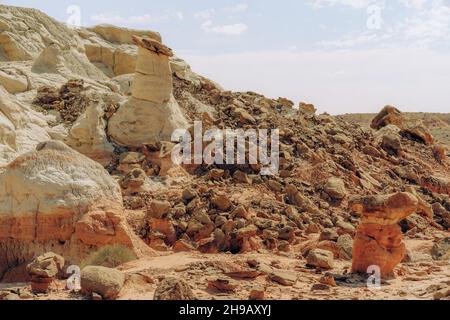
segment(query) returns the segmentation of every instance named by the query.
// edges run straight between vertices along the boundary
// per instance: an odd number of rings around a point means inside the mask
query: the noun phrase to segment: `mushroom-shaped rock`
[[[48,293],[49,288],[53,281],[62,270],[65,261],[63,257],[51,252],[49,252],[38,257],[29,264],[28,264],[26,269],[28,273],[31,277],[31,288],[34,293]]]
[[[351,199],[349,205],[352,210],[362,215],[362,221],[357,230],[355,240],[354,238],[352,272],[366,273],[369,267],[376,266],[380,268],[382,278],[392,276],[394,268],[403,260],[406,252],[406,248],[403,239],[401,229],[398,223],[410,215],[420,210],[421,206],[420,200],[413,194],[405,192],[382,196],[378,196],[358,197]]]
[[[145,37],[132,36],[138,47],[138,55],[136,63],[135,77],[131,89],[132,97],[123,104],[109,122],[109,134],[118,144],[136,147],[160,141],[170,141],[173,131],[177,129],[186,129],[188,125],[181,110],[172,93],[172,72],[169,63],[169,59],[173,54],[171,50],[156,40]]]

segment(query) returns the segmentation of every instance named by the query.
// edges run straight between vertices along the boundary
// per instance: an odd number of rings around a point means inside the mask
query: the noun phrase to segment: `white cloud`
[[[407,8],[419,10],[423,8],[423,6],[429,1],[427,0],[399,0],[399,2]]]
[[[226,35],[240,35],[246,32],[248,28],[247,24],[241,23],[232,24],[224,25],[214,25],[211,20],[207,20],[202,24],[202,28],[205,32],[209,32],[214,33]]]
[[[247,11],[248,7],[249,7],[248,5],[244,3],[239,3],[241,4],[237,4],[234,6],[225,8],[224,10],[230,12],[238,13],[242,13],[246,11]]]
[[[441,1],[437,1],[431,8],[419,11],[420,12],[410,18],[404,19],[406,20],[398,25],[403,31],[403,33],[406,38],[426,43],[443,40],[450,40],[450,6],[443,5]]]
[[[93,15],[89,19],[95,23],[102,23],[122,25],[130,24],[135,25],[139,25],[153,23],[162,22],[160,21],[175,19],[179,20],[183,20],[184,17],[182,12],[178,11],[173,13],[168,14],[164,14],[160,16],[152,16],[148,14],[138,15],[127,17],[122,16],[118,14],[112,13],[101,13]]]
[[[194,13],[194,18],[196,19],[200,19],[205,20],[210,19],[215,12],[215,10],[213,9],[207,9]]]
[[[326,52],[320,51],[297,52],[283,51],[250,52],[244,53],[209,55],[185,54],[179,52],[191,65],[193,70],[216,81],[228,89],[238,91],[255,91],[274,98],[281,96],[297,101],[313,102],[320,110],[335,114],[365,112],[378,112],[385,104],[392,104],[406,111],[448,112],[450,97],[448,93],[448,83],[450,83],[450,60],[448,54],[422,49],[401,48],[387,49],[347,50]]]
[[[391,47],[425,47],[432,48],[438,46],[446,46],[450,49],[450,6],[444,4],[443,0],[434,0],[430,5],[426,5],[427,1],[409,0],[407,5],[411,5],[414,10],[398,21],[391,25],[384,24],[380,30],[367,30],[359,32],[352,32],[337,39],[317,42],[321,47],[328,48],[354,48],[366,46]],[[422,9],[418,8],[423,5]]]
[[[354,8],[362,8],[366,7],[372,3],[373,3],[373,0],[309,0],[308,3],[311,6],[315,8],[320,8],[334,6],[338,5],[347,6]]]

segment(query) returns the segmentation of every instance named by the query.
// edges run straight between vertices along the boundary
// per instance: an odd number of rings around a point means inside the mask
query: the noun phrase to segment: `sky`
[[[228,0],[175,0],[167,1],[157,0],[98,1],[76,0],[0,0],[4,4],[36,8],[63,22],[85,26],[107,23],[132,28],[158,31],[162,34],[164,43],[174,49],[176,55],[186,60],[195,71],[221,84],[225,89],[237,91],[255,91],[272,98],[285,97],[294,101],[312,103],[321,111],[333,114],[377,112],[386,104],[394,105],[404,111],[450,112],[450,0]]]

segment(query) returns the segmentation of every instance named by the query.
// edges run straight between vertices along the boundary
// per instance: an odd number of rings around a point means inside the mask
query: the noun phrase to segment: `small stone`
[[[391,134],[387,134],[382,137],[381,148],[391,155],[396,155],[396,156],[400,155],[400,154],[402,150],[402,144],[399,136]]]
[[[249,218],[249,214],[245,207],[243,206],[239,206],[234,209],[232,213],[232,215],[231,213],[232,218],[238,218],[247,219]]]
[[[342,179],[333,177],[329,179],[328,180],[325,185],[324,188],[325,193],[327,193],[330,198],[334,200],[338,200],[338,201],[342,200],[346,197],[347,193],[344,181]]]
[[[162,218],[168,214],[170,209],[171,209],[171,205],[170,202],[166,201],[159,201],[155,200],[151,202],[150,207],[148,212],[150,216],[151,217],[160,219],[161,218]]]
[[[176,241],[174,245],[173,246],[173,251],[176,252],[187,252],[194,251],[195,249],[188,241],[180,239],[181,240]]]
[[[333,267],[334,259],[333,254],[332,252],[320,249],[314,249],[309,252],[309,253],[307,257],[307,265],[313,267],[321,269],[332,269]]]
[[[103,300],[103,299],[101,295],[94,292],[92,292],[91,296],[91,300],[98,301]]]
[[[247,174],[239,170],[234,173],[233,178],[235,181],[246,184],[252,184],[252,180],[250,178]]]
[[[220,292],[226,292],[224,293],[234,292],[237,287],[237,283],[234,281],[226,279],[218,278],[214,278],[206,280],[208,284],[207,287],[209,289],[216,290]]]
[[[252,300],[264,300],[265,298],[265,288],[261,286],[255,286],[250,290],[249,299]]]
[[[318,281],[322,284],[328,285],[328,286],[332,287],[336,287],[337,285],[333,276],[331,273],[327,273]]]
[[[123,153],[120,155],[119,162],[121,164],[137,164],[142,162],[145,160],[145,156],[143,154],[136,152],[125,152],[127,153]]]
[[[175,278],[164,278],[158,286],[155,292],[153,300],[158,300],[179,301],[186,300],[197,300],[189,285],[183,280]]]
[[[222,179],[224,176],[224,170],[218,169],[213,169],[209,171],[209,179],[215,181]]]
[[[339,236],[335,230],[331,229],[328,228],[328,229],[323,230],[321,234],[319,239],[320,241],[324,241],[327,240],[336,242],[338,240]]]
[[[283,186],[278,182],[274,180],[270,180],[266,182],[267,186],[273,191],[278,192],[282,192],[283,188]]]
[[[325,291],[330,290],[330,286],[326,284],[318,283],[314,284],[311,288],[311,291]]]
[[[229,198],[224,194],[218,194],[212,198],[212,204],[217,208],[222,211],[226,211],[231,208],[232,204]]]
[[[293,286],[297,281],[297,274],[293,272],[275,269],[273,269],[269,275],[269,278],[273,281],[278,283],[284,286]]]
[[[198,193],[196,191],[191,188],[186,188],[188,189],[184,189],[182,195],[183,200],[187,201],[191,201],[192,200],[198,196]]]
[[[442,260],[449,259],[450,257],[450,237],[447,237],[435,243],[432,249],[431,253],[434,260]]]

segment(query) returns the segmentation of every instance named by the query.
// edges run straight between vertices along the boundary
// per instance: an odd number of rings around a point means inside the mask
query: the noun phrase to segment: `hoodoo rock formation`
[[[173,54],[171,50],[156,40],[144,37],[133,36],[134,41],[138,47],[138,53],[135,76],[131,89],[131,98],[123,104],[109,122],[109,134],[117,143],[127,146],[136,147],[161,141],[170,141],[173,130],[187,128],[188,125],[172,92],[173,88],[172,73],[169,63],[169,59]]]
[[[401,229],[398,223],[420,209],[420,202],[418,198],[412,194],[408,193],[398,193],[385,196],[373,196],[353,198],[350,202],[350,207],[353,211],[362,215],[361,223],[357,230],[356,236],[354,241],[352,271],[362,273],[367,273],[370,266],[378,266],[381,272],[381,276],[386,277],[392,276],[394,268],[403,260],[406,250]]]

